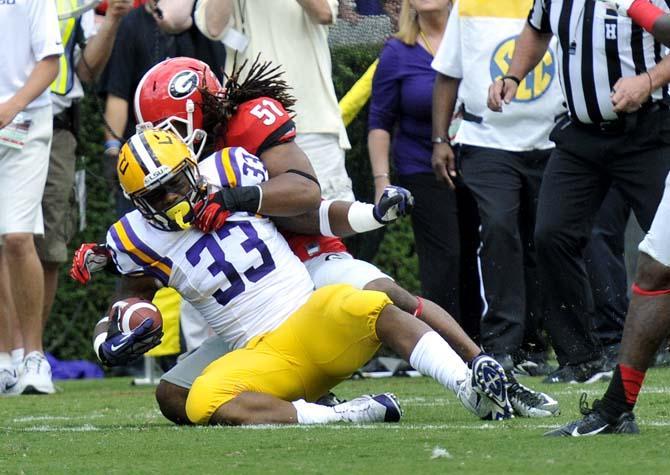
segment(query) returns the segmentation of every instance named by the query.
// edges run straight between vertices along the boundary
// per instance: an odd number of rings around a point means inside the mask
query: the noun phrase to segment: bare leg
[[[3,337],[6,339],[9,350],[19,349],[24,347],[20,323],[18,319],[10,286],[10,277],[5,256],[0,246],[0,313],[4,313],[5,323],[7,326],[7,333],[0,337],[0,342]],[[0,320],[4,317],[0,316]]]
[[[387,305],[380,314],[377,320],[376,332],[379,339],[393,349],[399,356],[408,361],[414,349],[419,341],[423,336],[431,331],[431,328],[425,323],[413,317],[406,312],[393,305]]]
[[[178,425],[192,425],[186,414],[186,402],[188,395],[189,389],[161,380],[157,387],[155,396],[162,414],[169,420]]]
[[[42,317],[44,290],[43,273],[41,265],[34,246],[33,235],[26,233],[18,233],[4,235],[4,256],[10,276],[10,287],[19,321],[21,325],[24,346],[26,354],[35,351],[43,352],[42,335]]]
[[[219,407],[210,419],[210,425],[243,425],[266,424],[296,424],[298,420],[296,408],[292,403],[284,401],[273,396],[261,393],[247,392],[243,392],[238,396]]]
[[[465,361],[470,361],[481,353],[480,349],[469,337],[451,315],[438,305],[427,299],[423,299],[424,308],[420,318],[431,328],[444,338]],[[413,314],[417,307],[417,298],[409,292],[390,279],[378,279],[369,283],[365,286],[365,290],[377,290],[386,293],[396,306],[409,314]]]
[[[14,311],[12,300],[11,291],[9,285],[9,276],[4,263],[3,252],[4,247],[0,246],[0,353],[9,353],[13,347],[12,344],[12,325],[14,318],[11,313]]]
[[[59,263],[51,262],[41,262],[44,270],[44,301],[42,313],[42,321],[43,327],[44,329],[51,312],[58,286],[58,279]]]
[[[645,296],[634,294],[626,317],[622,342],[619,358],[619,363],[630,366],[639,371],[646,371],[649,367],[653,358],[663,339],[667,337],[670,332],[670,294],[651,296]],[[656,261],[644,253],[640,253],[636,278],[636,282],[641,289],[649,291],[670,289],[670,268]]]

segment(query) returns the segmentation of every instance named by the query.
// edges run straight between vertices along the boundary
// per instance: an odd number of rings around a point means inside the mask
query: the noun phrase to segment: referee
[[[546,168],[539,197],[535,239],[538,255],[538,268],[545,306],[545,324],[561,366],[548,378],[548,382],[592,382],[612,374],[590,330],[593,310],[592,292],[586,275],[583,255],[595,215],[610,187],[615,184],[631,206],[641,227],[648,231],[664,189],[664,181],[670,167],[670,118],[668,84],[670,80],[670,62],[659,43],[629,19],[595,0],[535,0],[526,25],[517,44],[508,75],[490,85],[488,104],[493,111],[502,111],[515,95],[518,84],[544,55],[553,34],[558,38],[559,76],[570,115],[556,125],[551,135],[556,147]],[[663,0],[652,1],[667,12],[668,8]]]

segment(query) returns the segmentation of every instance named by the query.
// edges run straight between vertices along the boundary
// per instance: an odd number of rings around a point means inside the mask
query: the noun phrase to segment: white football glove
[[[596,0],[605,4],[610,8],[615,9],[620,16],[628,17],[627,11],[636,0]]]

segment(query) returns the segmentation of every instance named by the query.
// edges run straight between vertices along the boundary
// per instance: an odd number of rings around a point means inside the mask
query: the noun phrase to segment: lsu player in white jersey
[[[246,212],[233,212],[218,230],[206,233],[190,226],[197,219],[193,208],[208,187],[227,187],[233,181],[247,185],[268,178],[261,161],[241,148],[225,149],[197,165],[185,144],[172,133],[150,129],[134,135],[122,148],[117,167],[121,186],[137,207],[108,229],[107,243],[116,269],[121,275],[120,297],[135,296],[150,299],[160,286],[172,286],[204,316],[220,338],[234,350],[208,365],[192,385],[186,403],[186,417],[193,424],[227,424],[363,422],[399,421],[401,412],[394,395],[364,396],[329,408],[311,402],[349,376],[372,356],[383,341],[422,373],[431,376],[457,395],[466,408],[481,417],[509,418],[511,408],[506,394],[504,370],[492,358],[482,355],[473,361],[472,371],[438,334],[423,322],[396,307],[383,292],[357,290],[347,285],[326,286],[312,293],[313,284],[307,272],[269,218]],[[114,349],[143,342],[142,330],[129,336],[112,336],[114,345],[101,344],[102,359],[115,359]]]

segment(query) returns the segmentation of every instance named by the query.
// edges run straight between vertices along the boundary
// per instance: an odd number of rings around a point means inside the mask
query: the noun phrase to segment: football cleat
[[[341,416],[342,421],[354,423],[393,422],[398,422],[403,414],[396,396],[391,393],[384,393],[379,395],[365,395],[337,405],[333,406],[333,410]]]
[[[592,409],[586,403],[586,394],[584,393],[580,400],[580,411],[583,415],[582,419],[571,422],[557,429],[548,432],[544,434],[545,436],[556,437],[577,437],[592,436],[602,434],[639,434],[639,429],[635,420],[635,415],[631,412],[625,412],[620,415],[615,423],[609,423],[599,409],[601,402],[598,400],[594,401]]]
[[[464,407],[479,418],[485,420],[491,420],[495,409],[494,405],[490,399],[482,395],[474,389],[470,370],[468,370],[467,377],[460,384],[457,393],[457,397]]]
[[[556,416],[560,414],[560,408],[558,402],[546,394],[538,391],[535,391],[519,383],[513,375],[508,375],[507,393],[515,414],[524,417],[533,417],[531,418]]]
[[[10,367],[6,368],[0,368],[0,395],[5,395],[13,393],[13,389],[17,383],[18,379],[17,374],[14,368]]]
[[[471,376],[473,389],[481,395],[487,398],[493,403],[492,407],[491,420],[497,420],[508,419],[512,417],[512,409],[507,392],[507,377],[503,368],[496,360],[489,356],[485,355],[480,355],[471,362],[472,371]]]

